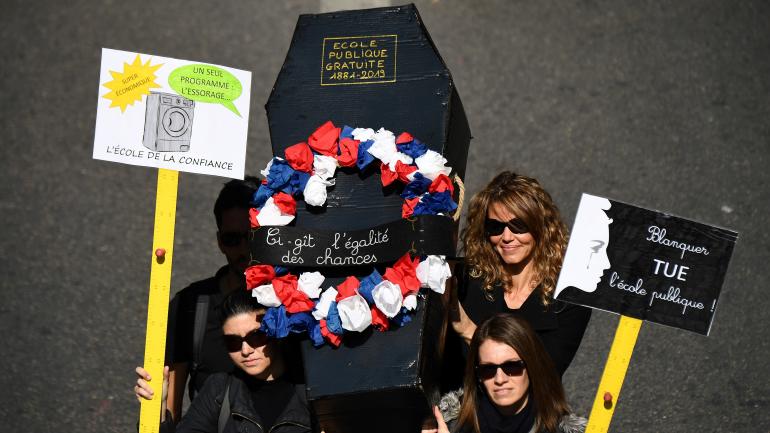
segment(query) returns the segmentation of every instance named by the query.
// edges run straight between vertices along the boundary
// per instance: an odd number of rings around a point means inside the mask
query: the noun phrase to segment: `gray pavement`
[[[770,279],[768,165],[770,161],[770,4],[759,1],[584,1],[576,2],[444,1],[417,1],[424,21],[454,77],[474,134],[467,170],[468,193],[478,191],[494,172],[509,168],[541,179],[571,224],[582,191],[650,207],[741,232],[709,338],[653,324],[643,325],[610,431],[621,432],[770,432],[770,343],[767,337],[770,314],[763,284]],[[142,361],[152,234],[156,170],[91,160],[101,47],[107,47],[227,65],[254,72],[247,166],[255,174],[270,156],[264,104],[284,58],[298,13],[316,12],[329,1],[165,1],[161,2],[29,1],[8,0],[0,16],[0,115],[0,222],[4,231],[0,241],[0,325],[3,350],[0,359],[0,432],[133,432],[139,409],[131,390],[133,367]],[[175,290],[214,271],[222,262],[216,249],[211,204],[224,179],[183,173],[180,177],[173,280]],[[569,398],[577,412],[588,414],[618,318],[612,314],[595,312],[579,354],[564,379]]]

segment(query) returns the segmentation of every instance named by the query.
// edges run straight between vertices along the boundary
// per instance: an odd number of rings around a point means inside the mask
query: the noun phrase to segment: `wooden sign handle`
[[[621,389],[639,332],[643,320],[621,315],[620,319],[594,402],[585,433],[607,433],[619,396]]]
[[[165,349],[174,237],[175,217],[178,182],[178,172],[173,170],[159,169],[157,186],[153,244],[147,319],[144,366],[152,379],[152,386],[156,396],[151,400],[142,400],[139,427],[139,433],[157,433],[159,429],[161,402],[161,393],[165,355]]]

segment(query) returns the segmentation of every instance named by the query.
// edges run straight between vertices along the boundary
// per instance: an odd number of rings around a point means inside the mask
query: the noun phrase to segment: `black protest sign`
[[[710,330],[727,269],[737,237],[736,232],[583,193],[555,293],[558,299],[707,335]]]
[[[320,267],[357,266],[396,261],[408,251],[414,256],[431,255],[443,255],[451,257],[455,255],[454,222],[450,217],[430,215],[423,215],[412,218],[399,220],[368,229],[340,231],[328,230],[314,230],[291,226],[269,227],[260,227],[251,231],[250,240],[251,261],[282,266]]]

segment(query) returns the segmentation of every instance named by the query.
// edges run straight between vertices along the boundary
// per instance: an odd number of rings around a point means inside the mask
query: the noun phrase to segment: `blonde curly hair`
[[[487,297],[491,298],[494,285],[509,280],[502,259],[492,245],[485,233],[484,223],[491,205],[496,203],[503,206],[526,224],[535,241],[535,245],[532,260],[534,266],[535,280],[539,285],[542,304],[549,305],[558,277],[567,243],[567,228],[561,219],[560,214],[550,195],[540,185],[536,179],[505,171],[496,176],[485,188],[474,196],[470,202],[466,225],[461,234],[468,269],[471,276],[483,278],[483,286]]]

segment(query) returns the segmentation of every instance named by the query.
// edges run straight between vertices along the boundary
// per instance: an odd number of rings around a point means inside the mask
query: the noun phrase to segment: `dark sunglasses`
[[[254,330],[243,337],[236,335],[224,335],[224,341],[228,352],[237,352],[241,350],[244,340],[250,347],[255,348],[260,347],[266,344],[269,338],[266,333],[259,330]]]
[[[481,380],[485,380],[493,378],[497,373],[498,368],[501,368],[504,373],[508,376],[518,376],[522,374],[525,368],[525,362],[522,360],[517,360],[515,361],[507,361],[501,364],[480,364],[475,367],[477,376]]]
[[[248,232],[220,232],[219,238],[223,245],[228,247],[232,247],[239,246],[243,240],[248,239]]]
[[[511,232],[515,234],[520,234],[527,233],[530,231],[526,224],[520,218],[514,218],[509,221],[505,222],[493,219],[486,218],[484,224],[484,229],[487,236],[496,236],[501,235],[507,226]]]

